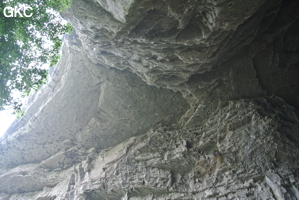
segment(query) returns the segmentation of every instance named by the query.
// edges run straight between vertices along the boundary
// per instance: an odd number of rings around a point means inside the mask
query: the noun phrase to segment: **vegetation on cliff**
[[[62,43],[61,40],[63,34],[72,31],[71,25],[66,23],[62,23],[63,19],[58,15],[71,4],[71,0],[21,0],[9,1],[0,1],[0,110],[9,107],[14,109],[16,113],[21,113],[21,100],[15,93],[23,95],[28,95],[32,89],[37,90],[41,84],[45,82],[47,78],[47,68],[56,64],[59,59],[59,49]]]

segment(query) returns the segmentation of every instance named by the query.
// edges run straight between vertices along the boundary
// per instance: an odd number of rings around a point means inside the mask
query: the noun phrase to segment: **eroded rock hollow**
[[[57,66],[51,69],[48,83],[28,99],[25,116],[14,123],[0,140],[0,200],[77,200],[120,199],[124,200],[207,199],[299,199],[299,78],[299,0],[146,0],[73,0],[71,7],[62,15],[76,28],[73,33],[64,37],[62,57]]]

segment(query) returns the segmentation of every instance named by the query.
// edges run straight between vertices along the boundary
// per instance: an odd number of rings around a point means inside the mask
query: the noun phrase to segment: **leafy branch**
[[[18,92],[24,95],[28,95],[32,89],[37,90],[41,84],[45,83],[47,79],[47,70],[44,66],[53,66],[59,61],[59,50],[62,44],[61,37],[64,33],[70,33],[73,27],[69,24],[63,24],[59,13],[71,5],[71,0],[15,0],[13,1],[0,2],[0,88],[0,110],[10,107],[14,109],[16,114],[22,115],[21,107],[22,105],[21,100],[13,95],[14,92]],[[3,13],[5,6],[16,7],[24,6],[31,7],[33,15],[27,18],[18,16],[9,18],[5,17]]]

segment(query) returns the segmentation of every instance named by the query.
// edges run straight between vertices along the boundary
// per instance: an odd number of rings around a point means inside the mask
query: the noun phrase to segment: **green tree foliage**
[[[62,19],[58,13],[61,12],[71,4],[71,0],[8,0],[0,2],[0,110],[3,110],[6,106],[13,108],[18,113],[22,113],[20,109],[21,105],[20,100],[13,97],[12,93],[16,91],[22,94],[28,95],[31,90],[39,88],[40,85],[46,81],[47,75],[47,70],[44,66],[53,66],[58,62],[59,56],[58,52],[61,45],[61,37],[64,33],[71,32],[72,28],[70,24],[62,24]],[[26,11],[33,14],[31,17],[19,16],[7,18],[4,14],[4,8],[9,6],[12,7],[30,7],[33,9]]]

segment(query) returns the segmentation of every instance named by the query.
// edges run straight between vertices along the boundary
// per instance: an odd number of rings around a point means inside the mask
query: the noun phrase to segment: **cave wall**
[[[58,65],[50,71],[50,81],[28,100],[25,117],[13,124],[1,140],[0,153],[0,198],[5,200],[22,199],[48,200],[52,199],[79,200],[108,199],[162,199],[299,199],[299,171],[298,167],[299,143],[299,85],[298,81],[299,47],[299,2],[294,0],[260,0],[256,1],[240,0],[191,0],[187,1],[128,0],[124,1],[106,0],[74,0],[71,7],[62,15],[75,26],[75,32],[65,37],[61,60]]]
[[[68,176],[66,172],[75,164],[84,160],[90,155],[103,149],[110,148],[131,137],[142,134],[160,121],[165,121],[171,125],[176,123],[189,106],[180,93],[164,89],[159,89],[148,85],[135,75],[129,72],[122,72],[94,64],[89,60],[81,47],[81,44],[75,33],[66,37],[62,51],[62,57],[57,67],[50,72],[51,76],[49,83],[41,88],[38,92],[29,98],[28,109],[24,117],[14,124],[6,134],[1,138],[0,154],[1,172],[0,192],[8,194],[39,191],[46,187],[52,187]]]

